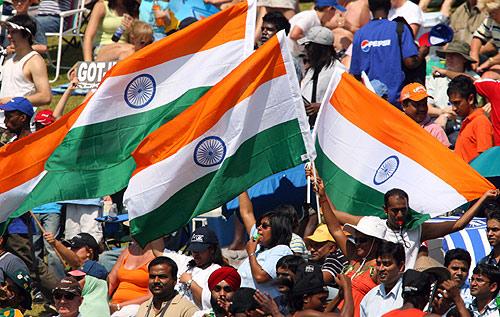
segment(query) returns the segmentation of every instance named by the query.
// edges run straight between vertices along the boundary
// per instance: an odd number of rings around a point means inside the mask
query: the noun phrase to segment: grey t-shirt
[[[9,272],[14,273],[19,270],[23,270],[27,272],[29,272],[28,268],[26,265],[20,258],[13,254],[9,252],[6,252],[0,256],[0,282],[4,282],[5,278],[4,276],[4,272]]]

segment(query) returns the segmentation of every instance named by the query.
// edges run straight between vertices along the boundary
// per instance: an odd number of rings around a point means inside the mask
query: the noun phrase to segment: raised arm
[[[253,205],[251,201],[247,192],[243,192],[243,193],[239,195],[238,199],[240,207],[240,215],[242,219],[245,228],[249,236],[251,233],[252,228],[256,223],[256,221],[253,209]]]
[[[437,223],[423,223],[422,228],[421,242],[442,237],[446,235],[460,230],[466,227],[467,225],[473,218],[477,213],[484,202],[489,199],[493,199],[499,196],[500,191],[497,189],[493,190],[489,190],[483,194],[483,196],[457,220]]]
[[[62,258],[73,270],[79,268],[83,265],[83,261],[81,261],[79,257],[70,249],[62,244],[59,240],[55,239],[53,234],[50,232],[45,232],[43,235],[47,242],[60,254]],[[65,265],[65,263],[62,264]]]
[[[73,91],[77,88],[78,81],[77,77],[73,78],[69,84],[68,88],[66,89],[53,111],[53,115],[56,120],[63,116],[65,106],[66,106],[67,102]]]

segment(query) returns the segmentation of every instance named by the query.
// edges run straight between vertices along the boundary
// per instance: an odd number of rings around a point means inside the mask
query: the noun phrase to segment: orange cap
[[[407,99],[409,99],[413,101],[419,101],[423,99],[428,96],[426,89],[422,84],[418,83],[411,83],[403,87],[403,88],[400,95],[400,100],[401,102]]]

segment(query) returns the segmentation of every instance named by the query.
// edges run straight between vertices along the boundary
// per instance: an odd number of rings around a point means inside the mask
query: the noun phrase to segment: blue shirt
[[[399,308],[403,305],[402,290],[402,276],[388,293],[386,290],[384,284],[381,284],[369,291],[363,298],[360,304],[360,317],[367,317],[372,316],[376,317],[381,316],[386,313],[392,310]]]
[[[408,27],[403,28],[401,45],[400,47],[397,32],[397,22],[390,21],[386,19],[378,19],[371,21],[356,32],[353,41],[353,49],[350,70],[351,74],[360,75],[364,70],[370,80],[379,80],[387,86],[389,91],[388,95],[390,103],[399,106],[399,96],[405,79],[401,57],[406,58],[417,55],[418,51]]]
[[[152,26],[154,34],[155,33],[165,33],[165,27],[159,27],[156,25],[155,18],[152,7],[153,7],[153,1],[151,0],[143,0],[140,2],[139,13],[139,20],[140,20],[147,23],[151,26]],[[158,1],[158,5],[159,5],[161,10],[164,11],[169,8],[169,3],[165,1]]]
[[[33,208],[32,212],[35,214],[49,214],[53,213],[60,214],[62,206],[61,204],[57,203],[49,203]]]

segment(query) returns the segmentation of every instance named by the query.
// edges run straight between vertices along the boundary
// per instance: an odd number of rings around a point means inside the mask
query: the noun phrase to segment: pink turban
[[[211,273],[210,278],[209,276],[208,282],[209,290],[212,291],[219,282],[223,281],[230,285],[232,289],[236,291],[240,286],[241,282],[241,278],[239,274],[235,268],[226,266],[218,269]]]

